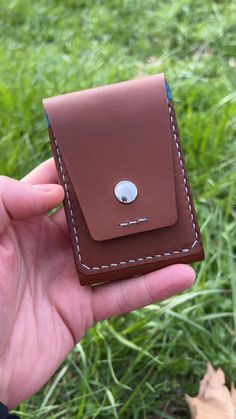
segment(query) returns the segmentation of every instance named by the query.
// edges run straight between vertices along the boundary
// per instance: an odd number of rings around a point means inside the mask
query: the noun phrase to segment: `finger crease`
[[[120,283],[119,286],[119,292],[117,294],[116,299],[117,297],[118,308],[121,313],[129,311],[129,305],[127,299],[125,295],[124,288],[122,283]]]
[[[150,282],[148,279],[147,275],[143,275],[143,280],[146,293],[149,300],[148,303],[149,304],[153,303],[154,299],[153,301],[153,293],[151,289]]]

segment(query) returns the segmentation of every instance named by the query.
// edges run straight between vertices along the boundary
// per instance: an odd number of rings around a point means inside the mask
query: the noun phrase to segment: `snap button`
[[[136,186],[133,182],[126,180],[119,182],[115,187],[114,192],[116,197],[119,202],[126,204],[131,203],[136,199],[138,192],[138,190]]]

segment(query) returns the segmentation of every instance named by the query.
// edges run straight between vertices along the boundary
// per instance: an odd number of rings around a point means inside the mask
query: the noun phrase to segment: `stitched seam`
[[[136,220],[133,220],[125,222],[120,223],[118,226],[123,227],[127,227],[127,226],[136,224],[149,221],[149,217],[142,217],[144,218],[140,218]]]
[[[77,232],[73,210],[72,208],[70,195],[62,163],[60,151],[57,140],[53,134],[53,136],[56,149],[56,153],[64,185],[65,193],[66,198],[71,219],[74,236],[75,238],[77,253],[79,261],[83,267],[89,270],[98,270],[107,269],[111,267],[115,267],[125,265],[131,263],[141,262],[158,258],[165,256],[170,256],[173,254],[189,253],[198,243],[199,238],[194,219],[193,211],[189,195],[189,191],[187,185],[187,181],[182,158],[178,142],[176,133],[177,131],[172,114],[172,109],[168,103],[168,109],[170,117],[170,120],[178,156],[179,158],[182,174],[183,177],[188,204],[188,208],[192,222],[193,229],[195,234],[195,239],[193,243],[190,247],[163,253],[150,256],[141,257],[136,259],[130,259],[126,261],[122,261],[105,265],[90,267],[82,262],[80,250],[79,239]]]
[[[173,132],[173,136],[174,138],[178,156],[179,158],[180,164],[184,182],[185,190],[187,198],[188,204],[188,208],[192,222],[193,229],[195,234],[195,238],[197,242],[199,238],[199,237],[194,219],[193,211],[189,194],[188,186],[187,185],[187,181],[182,158],[178,141],[177,140],[176,127],[174,123],[174,119],[172,115],[172,110],[170,105],[168,105],[168,110],[170,115],[170,119]]]

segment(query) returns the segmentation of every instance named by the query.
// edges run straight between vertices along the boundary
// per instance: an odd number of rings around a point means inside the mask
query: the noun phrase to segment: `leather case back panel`
[[[204,256],[202,242],[187,175],[173,102],[167,98],[165,75],[161,74],[140,79],[63,95],[45,100],[44,104],[49,122],[49,134],[60,181],[65,190],[65,209],[77,268],[80,280],[83,285],[122,278],[143,273],[174,263],[201,260]],[[119,203],[114,194],[115,187],[121,180],[130,180],[137,186],[138,194],[134,202],[127,204]]]

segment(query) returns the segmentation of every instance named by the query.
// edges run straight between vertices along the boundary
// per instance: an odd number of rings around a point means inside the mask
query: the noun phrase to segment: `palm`
[[[42,386],[57,368],[71,350],[74,344],[81,339],[93,322],[93,316],[91,302],[91,291],[89,287],[81,287],[75,271],[69,240],[64,230],[50,218],[44,215],[24,222],[18,221],[13,223],[12,227],[1,238],[0,258],[4,261],[0,270],[0,287],[4,302],[0,307],[0,318],[7,319],[1,326],[2,347],[4,352],[4,364],[8,366],[8,371],[11,375],[10,387],[19,400],[23,399]],[[24,387],[19,386],[15,378],[20,374]],[[40,372],[39,376],[33,372],[36,366]],[[9,256],[6,260],[6,250]],[[10,315],[6,312],[10,309]]]
[[[0,400],[12,408],[38,390],[53,374],[74,346],[84,335],[94,322],[127,312],[165,298],[192,285],[195,278],[194,270],[186,265],[175,265],[143,276],[102,285],[94,288],[80,286],[75,267],[63,209],[49,217],[45,214],[60,203],[63,197],[63,189],[57,185],[56,171],[53,160],[49,160],[34,170],[21,182],[4,177],[0,178],[0,349],[0,375],[1,379]]]

